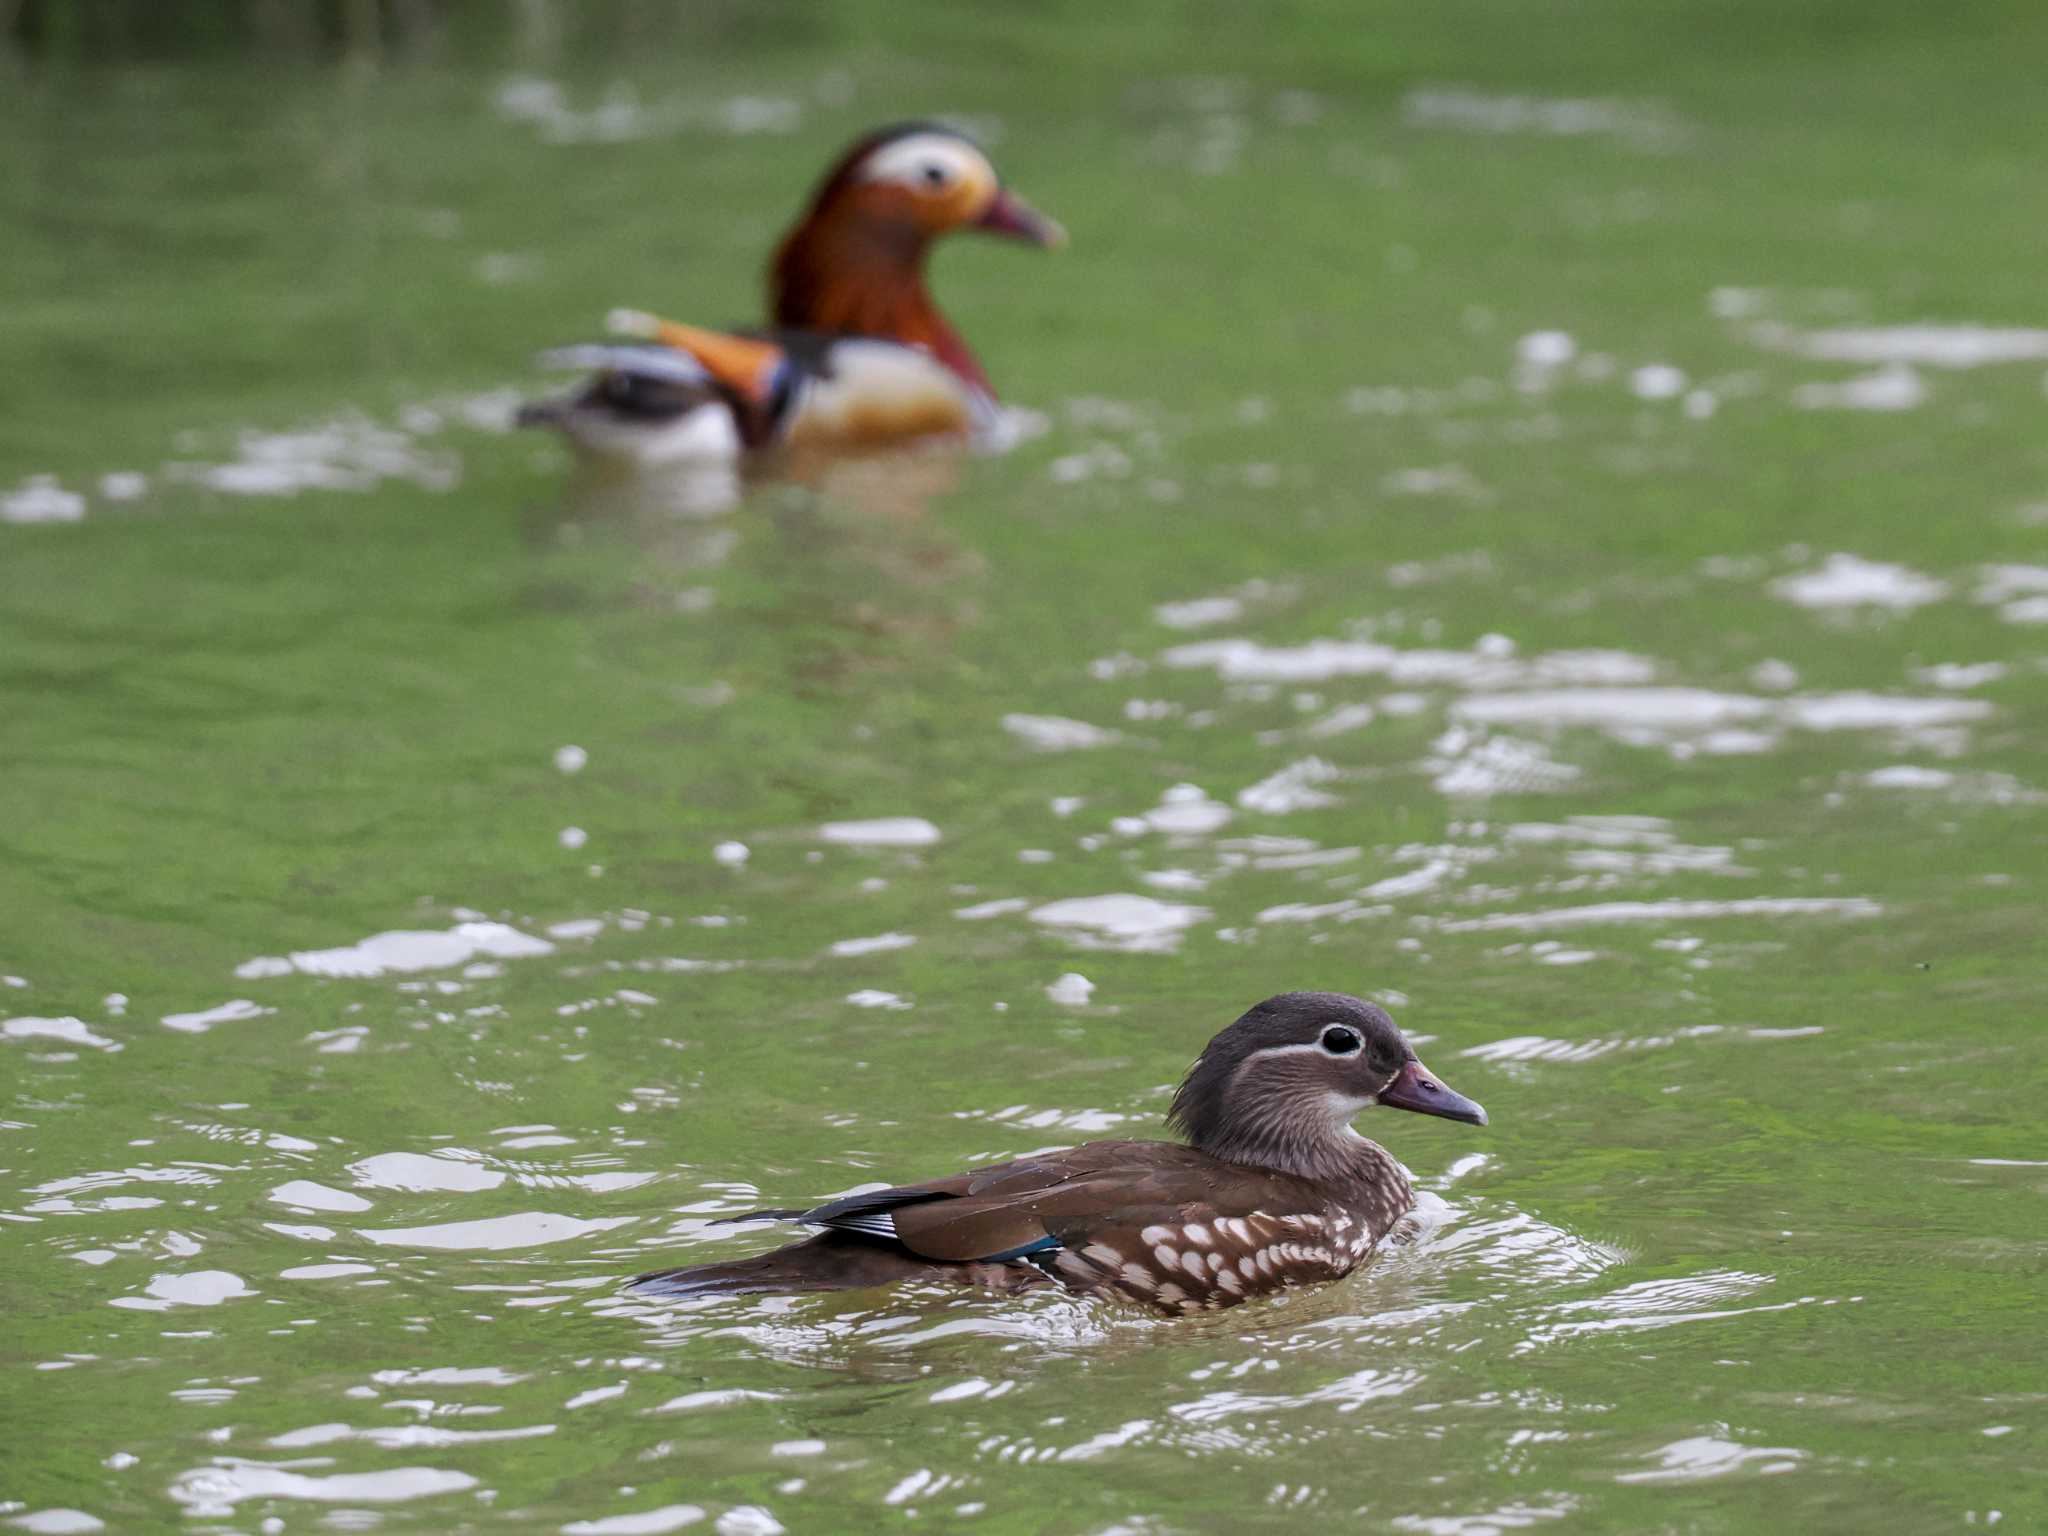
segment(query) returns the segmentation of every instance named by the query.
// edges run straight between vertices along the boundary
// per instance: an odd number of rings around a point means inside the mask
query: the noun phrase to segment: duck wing
[[[1104,1230],[1136,1232],[1158,1223],[1180,1224],[1250,1211],[1272,1195],[1264,1178],[1252,1179],[1185,1146],[1162,1142],[1097,1142],[933,1181],[848,1196],[802,1213],[797,1219],[808,1224],[897,1242],[914,1255],[939,1262],[988,1263],[1033,1259],[1060,1248],[1084,1246]]]

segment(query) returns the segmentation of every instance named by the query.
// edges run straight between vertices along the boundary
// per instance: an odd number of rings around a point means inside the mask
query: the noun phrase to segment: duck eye
[[[1334,1055],[1349,1055],[1361,1050],[1362,1040],[1358,1033],[1346,1027],[1333,1025],[1325,1029],[1320,1038],[1320,1045],[1323,1050]]]
[[[925,165],[921,172],[922,179],[926,186],[935,189],[941,188],[947,184],[948,172],[942,165],[932,162]]]

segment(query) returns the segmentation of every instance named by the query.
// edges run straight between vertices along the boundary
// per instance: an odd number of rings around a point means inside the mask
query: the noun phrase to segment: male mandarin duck
[[[911,1280],[941,1280],[1011,1292],[1051,1283],[1081,1295],[1113,1295],[1175,1314],[1227,1306],[1295,1284],[1334,1280],[1356,1268],[1415,1203],[1413,1188],[1397,1159],[1350,1128],[1353,1116],[1376,1104],[1485,1126],[1486,1112],[1429,1074],[1385,1010],[1353,996],[1301,991],[1267,998],[1212,1039],[1179,1086],[1167,1119],[1188,1143],[1102,1140],[916,1184],[849,1195],[806,1211],[764,1210],[730,1220],[786,1219],[823,1229],[819,1234],[755,1258],[654,1272],[630,1282],[635,1293],[656,1297],[845,1290]]]
[[[957,230],[980,230],[1051,249],[1065,242],[1062,229],[1004,187],[987,157],[963,135],[936,124],[911,123],[877,130],[853,144],[825,176],[798,223],[782,241],[769,271],[770,325],[762,332],[719,332],[668,322],[638,311],[613,311],[610,328],[639,344],[572,347],[547,355],[554,364],[599,370],[586,387],[570,396],[528,405],[520,423],[555,426],[587,453],[652,461],[771,447],[858,449],[936,435],[974,436],[995,424],[995,398],[980,364],[928,293],[924,269],[933,242]]]

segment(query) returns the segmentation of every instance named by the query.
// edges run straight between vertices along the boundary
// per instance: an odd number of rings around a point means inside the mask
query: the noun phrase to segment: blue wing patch
[[[990,1263],[1003,1263],[1031,1257],[1064,1247],[1060,1239],[1050,1234],[1035,1241],[995,1254],[985,1256],[977,1262]]]

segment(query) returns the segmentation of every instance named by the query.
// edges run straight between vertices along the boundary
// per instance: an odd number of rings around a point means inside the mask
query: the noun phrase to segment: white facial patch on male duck
[[[868,155],[857,170],[860,181],[893,183],[927,195],[948,195],[964,184],[973,185],[992,199],[997,187],[997,176],[987,159],[967,142],[941,133],[915,133],[885,143]]]

